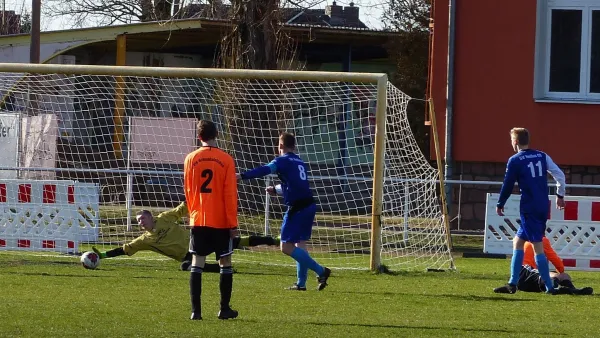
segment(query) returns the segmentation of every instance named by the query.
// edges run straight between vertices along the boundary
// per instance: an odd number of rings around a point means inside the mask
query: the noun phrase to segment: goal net
[[[219,129],[218,146],[235,157],[238,173],[265,164],[275,157],[279,131],[291,131],[297,136],[297,151],[309,166],[309,177],[318,205],[309,251],[324,265],[339,268],[368,269],[374,247],[376,263],[400,270],[451,267],[452,260],[438,194],[438,173],[422,154],[410,129],[406,114],[409,97],[389,83],[377,87],[382,75],[368,74],[217,70],[55,65],[0,65],[0,90],[2,94],[0,136],[11,141],[2,143],[7,157],[0,165],[0,250],[20,250],[24,252],[78,253],[89,250],[92,245],[104,250],[121,246],[142,234],[135,219],[137,212],[145,208],[156,214],[175,207],[184,200],[182,165],[185,156],[199,146],[195,124],[201,119],[213,120]],[[263,178],[238,182],[240,236],[278,236],[285,208],[281,198],[267,196],[265,186],[280,183],[275,175]],[[278,246],[261,245],[240,247],[234,255],[234,260],[274,264],[292,264],[292,260],[278,252]],[[383,181],[375,185],[377,106],[385,103],[385,129],[379,130],[384,150],[380,159]],[[131,258],[162,257],[155,254],[138,253]],[[373,216],[374,197],[382,216]],[[382,189],[379,201],[374,186]],[[382,92],[388,99],[377,101]]]

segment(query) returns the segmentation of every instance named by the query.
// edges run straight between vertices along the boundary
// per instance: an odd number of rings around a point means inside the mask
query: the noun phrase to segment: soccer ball
[[[87,252],[86,252],[82,255],[80,260],[84,268],[89,269],[95,269],[99,266],[100,262],[100,257],[95,252],[89,251]]]

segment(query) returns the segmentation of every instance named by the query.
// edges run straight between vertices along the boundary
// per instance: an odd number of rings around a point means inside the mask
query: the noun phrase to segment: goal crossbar
[[[180,78],[187,77],[222,79],[253,80],[251,79],[329,82],[371,83],[386,84],[388,78],[386,73],[331,72],[319,71],[260,70],[250,69],[191,68],[166,67],[120,66],[96,65],[37,64],[21,63],[0,63],[0,72],[43,74],[89,75],[129,76],[152,77],[176,77]]]

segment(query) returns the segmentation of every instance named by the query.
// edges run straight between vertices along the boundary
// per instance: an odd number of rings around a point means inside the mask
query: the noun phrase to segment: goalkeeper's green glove
[[[104,252],[100,252],[96,247],[92,247],[92,249],[101,259],[106,258],[106,253]]]

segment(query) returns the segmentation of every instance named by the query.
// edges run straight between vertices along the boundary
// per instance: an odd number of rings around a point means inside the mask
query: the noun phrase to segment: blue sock
[[[552,280],[550,277],[549,271],[549,267],[547,259],[545,254],[543,253],[535,256],[535,261],[539,272],[541,277],[544,282],[547,291],[550,291],[554,288]]]
[[[308,275],[308,268],[304,265],[303,265],[298,262],[297,263],[297,285],[301,287],[305,287]]]
[[[310,256],[307,251],[297,247],[295,247],[290,256],[303,266],[311,270],[316,272],[319,276],[323,274],[324,268],[320,265],[313,259]]]
[[[511,275],[510,279],[508,283],[512,285],[513,285],[517,286],[520,273],[522,266],[524,254],[524,250],[513,250],[513,254],[511,262]]]

